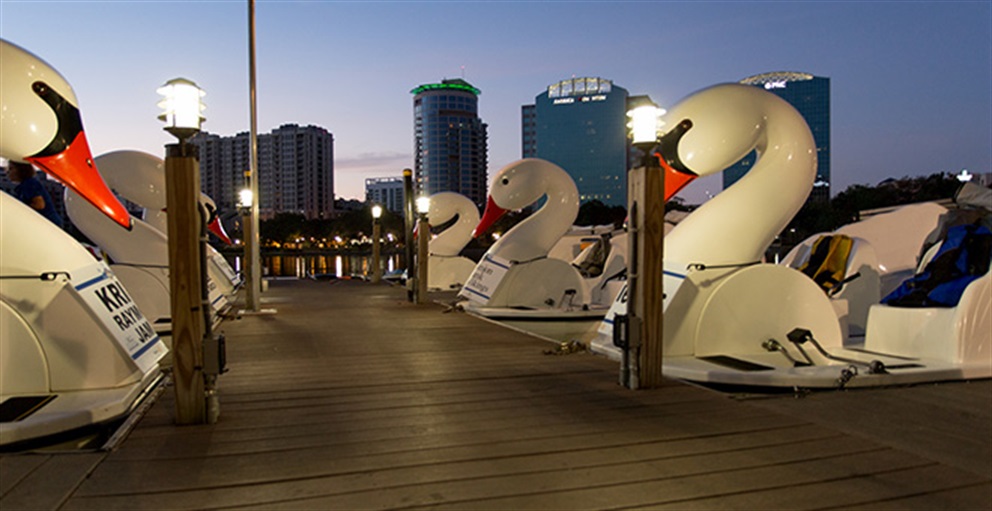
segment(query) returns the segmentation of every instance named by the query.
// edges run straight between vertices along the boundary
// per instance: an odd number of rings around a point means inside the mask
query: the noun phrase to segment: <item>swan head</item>
[[[161,158],[142,151],[132,150],[117,150],[97,156],[95,161],[108,185],[124,198],[149,210],[161,211],[165,209],[167,200],[166,195],[164,162]]]
[[[438,226],[450,221],[457,215],[459,218],[459,222],[466,221],[477,224],[479,219],[478,211],[476,207],[467,197],[455,192],[439,192],[430,196],[430,207],[427,216],[431,225]]]
[[[739,84],[720,84],[696,92],[679,102],[666,113],[663,119],[669,129],[660,139],[659,152],[666,175],[666,199],[696,178],[718,173],[737,162],[758,146],[761,141],[767,119],[758,96],[769,93],[752,86]]]
[[[94,163],[82,124],[77,101],[71,86],[55,69],[33,54],[5,40],[0,40],[0,74],[3,78],[0,88],[0,130],[4,134],[0,141],[0,156],[11,160],[28,162],[40,168],[86,199],[102,212],[127,229],[131,228],[130,215],[104,182]]]
[[[208,230],[224,243],[229,246],[233,245],[233,242],[227,233],[219,217],[216,205],[212,198],[201,191],[199,201],[205,212],[205,219]]]
[[[534,158],[526,158],[509,164],[500,169],[493,178],[486,207],[481,220],[473,233],[476,237],[487,230],[508,211],[521,209],[536,202],[547,193],[558,182],[565,182],[572,187],[561,200],[571,200],[578,204],[578,194],[573,181],[562,168],[546,160]]]

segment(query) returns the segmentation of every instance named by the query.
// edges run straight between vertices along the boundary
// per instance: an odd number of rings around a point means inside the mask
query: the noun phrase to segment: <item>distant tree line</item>
[[[795,243],[817,232],[831,231],[843,225],[857,220],[860,211],[918,202],[951,198],[961,185],[952,173],[937,173],[922,177],[906,177],[886,180],[875,186],[853,185],[828,201],[808,201],[786,228],[787,238],[783,242],[787,244]],[[370,206],[366,205],[361,208],[341,213],[333,219],[307,219],[297,214],[282,213],[260,223],[260,236],[263,244],[292,242],[297,239],[332,240],[336,237],[348,240],[371,235],[372,224]],[[606,205],[597,199],[581,204],[575,224],[584,226],[612,224],[619,228],[626,219],[626,207]],[[383,237],[391,233],[399,244],[403,241],[404,223],[403,216],[386,210],[381,218]],[[504,232],[529,215],[530,211],[509,212],[495,224],[491,232]],[[696,206],[685,204],[681,198],[673,198],[666,206],[666,210],[691,211]],[[489,246],[493,241],[491,236],[483,236],[469,244],[469,250],[480,250]],[[435,231],[441,231],[447,225],[432,226]]]
[[[922,177],[905,177],[898,179],[887,179],[875,186],[861,185],[852,185],[828,201],[808,201],[788,225],[785,231],[790,239],[785,240],[786,245],[797,243],[816,233],[832,231],[846,224],[858,221],[860,212],[875,209],[914,203],[953,198],[955,194],[962,184],[952,173],[937,173]]]

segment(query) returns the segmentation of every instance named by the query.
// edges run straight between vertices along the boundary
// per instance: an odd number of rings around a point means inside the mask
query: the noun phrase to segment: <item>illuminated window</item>
[[[599,91],[599,80],[595,78],[586,78],[586,91],[591,94]]]

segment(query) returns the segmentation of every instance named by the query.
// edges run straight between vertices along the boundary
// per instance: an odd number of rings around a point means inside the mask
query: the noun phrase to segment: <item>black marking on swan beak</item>
[[[680,159],[678,153],[678,145],[683,136],[691,129],[693,125],[692,121],[688,119],[684,119],[675,127],[659,139],[658,153],[663,160],[673,169],[682,173],[698,176],[698,174],[690,170]]]
[[[55,113],[58,125],[56,134],[48,145],[40,152],[31,156],[36,157],[54,156],[65,151],[82,131],[81,117],[78,109],[71,104],[44,82],[38,80],[32,84],[32,89]]]

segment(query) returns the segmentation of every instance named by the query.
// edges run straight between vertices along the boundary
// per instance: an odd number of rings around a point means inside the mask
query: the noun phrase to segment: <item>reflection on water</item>
[[[308,278],[319,275],[333,275],[339,277],[343,277],[359,275],[371,275],[372,266],[371,261],[371,256],[362,255],[303,254],[299,255],[262,255],[262,273],[267,276],[274,276]],[[389,256],[383,256],[382,261],[384,267],[383,274],[401,267],[401,254],[396,254]],[[242,256],[236,254],[230,262],[236,271],[241,271],[242,263]]]

